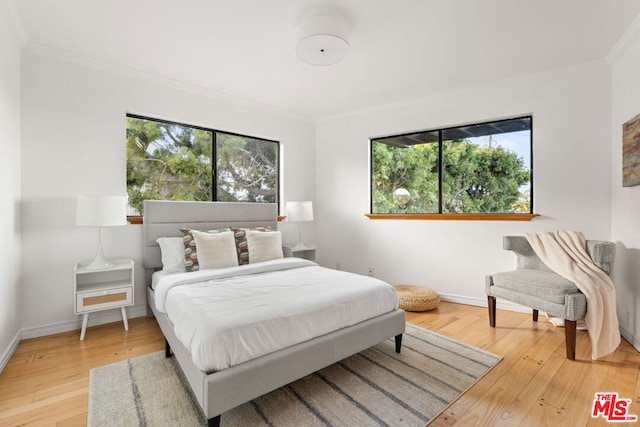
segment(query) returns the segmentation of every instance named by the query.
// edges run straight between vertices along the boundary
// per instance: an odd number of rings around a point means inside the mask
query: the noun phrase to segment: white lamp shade
[[[127,224],[126,217],[126,198],[122,196],[96,196],[80,195],[77,198],[76,215],[76,226],[96,226],[100,227],[109,226],[122,226]]]
[[[314,220],[313,211],[313,206],[311,201],[294,201],[292,202],[287,202],[287,217],[289,221],[294,222],[301,222],[312,221]]]

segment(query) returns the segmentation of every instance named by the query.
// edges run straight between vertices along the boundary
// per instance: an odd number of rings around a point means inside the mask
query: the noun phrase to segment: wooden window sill
[[[534,218],[540,216],[539,214],[519,214],[508,213],[504,214],[365,214],[370,220],[455,220],[478,221],[530,221]]]
[[[143,224],[143,217],[141,216],[129,216],[128,215],[127,220],[130,224]],[[279,221],[279,222],[285,219],[287,217],[285,216],[278,216],[277,221]]]

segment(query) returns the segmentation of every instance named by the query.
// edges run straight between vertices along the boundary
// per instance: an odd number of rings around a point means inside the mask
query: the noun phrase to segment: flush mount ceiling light
[[[330,16],[316,16],[305,19],[298,27],[298,43],[296,47],[296,55],[304,62],[312,65],[323,66],[335,64],[342,60],[347,56],[349,49],[349,44],[347,38],[347,26],[345,22],[338,18]]]

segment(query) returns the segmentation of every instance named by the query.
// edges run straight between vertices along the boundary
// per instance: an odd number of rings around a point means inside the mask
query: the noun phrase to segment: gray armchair
[[[503,236],[503,249],[515,252],[517,259],[516,270],[493,274],[486,277],[486,292],[488,299],[489,322],[491,327],[495,327],[496,321],[496,298],[500,298],[529,307],[533,309],[533,321],[538,321],[538,311],[542,311],[565,320],[566,353],[568,359],[575,360],[576,322],[585,316],[587,305],[586,298],[573,282],[565,279],[554,272],[541,261],[529,244],[525,236]],[[611,273],[615,256],[615,245],[610,242],[586,240],[587,251],[596,265],[607,274]]]

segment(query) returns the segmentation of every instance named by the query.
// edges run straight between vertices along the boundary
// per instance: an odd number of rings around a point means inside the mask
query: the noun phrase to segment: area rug
[[[407,323],[401,354],[396,354],[393,338],[225,413],[221,417],[221,426],[425,426],[501,360],[498,356]],[[163,351],[90,370],[88,422],[89,427],[106,426],[206,426],[206,419],[173,357],[166,359]]]

